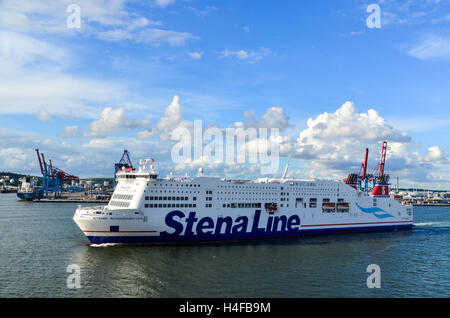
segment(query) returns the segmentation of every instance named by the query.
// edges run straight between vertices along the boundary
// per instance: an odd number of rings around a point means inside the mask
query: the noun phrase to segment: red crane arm
[[[365,180],[367,171],[367,167],[368,159],[369,150],[367,147],[366,150],[364,165],[362,179]]]
[[[382,147],[381,155],[380,160],[378,172],[378,176],[380,177],[384,175],[385,166],[387,149],[387,143],[388,142],[384,141]]]
[[[36,151],[39,162],[41,173],[44,174],[44,172],[41,159],[40,157],[39,150],[37,149],[34,150]]]

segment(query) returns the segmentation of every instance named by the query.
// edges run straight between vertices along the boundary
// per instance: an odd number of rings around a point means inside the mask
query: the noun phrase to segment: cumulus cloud
[[[113,109],[108,107],[103,110],[99,119],[91,123],[89,128],[89,132],[86,133],[86,136],[91,137],[104,136],[109,133],[119,133],[123,131],[131,130],[147,126],[149,124],[149,120],[132,120],[128,118],[124,109],[122,108],[117,109]]]
[[[286,161],[290,161],[295,170],[301,166],[300,174],[292,177],[325,178],[341,179],[348,173],[357,171],[363,161],[365,148],[370,148],[369,171],[377,165],[379,158],[381,141],[388,141],[388,159],[386,169],[392,176],[400,176],[404,184],[420,184],[436,182],[447,183],[445,168],[448,162],[444,147],[438,146],[429,147],[424,153],[417,151],[418,145],[406,134],[392,127],[379,113],[372,109],[361,113],[353,103],[347,102],[331,113],[323,113],[309,119],[306,127],[295,135],[271,134],[269,129],[267,136],[256,135],[252,138],[237,139],[234,145],[234,162],[228,162],[225,147],[222,159],[217,156],[217,148],[210,152],[206,150],[216,139],[204,137],[202,153],[196,154],[194,149],[189,161],[174,161],[171,152],[176,141],[172,139],[172,133],[178,128],[186,129],[193,135],[194,121],[184,120],[179,97],[175,95],[161,117],[151,127],[148,120],[134,119],[123,109],[104,108],[99,119],[92,122],[84,136],[91,137],[87,140],[77,139],[82,144],[72,148],[68,145],[72,140],[56,141],[43,136],[29,135],[14,132],[0,133],[6,136],[14,135],[14,138],[4,137],[0,143],[0,148],[4,149],[1,160],[6,160],[7,155],[11,155],[18,160],[23,157],[19,149],[28,148],[33,158],[33,149],[37,147],[44,149],[58,162],[64,162],[69,172],[84,171],[79,162],[88,162],[99,171],[106,171],[104,167],[111,163],[111,158],[120,156],[118,149],[133,149],[133,158],[158,158],[158,167],[167,171],[173,170],[187,172],[194,175],[199,167],[203,167],[208,174],[217,174],[222,176],[247,178],[260,176],[262,166],[268,166],[261,161],[261,156],[272,152],[274,146],[278,148],[276,153]],[[290,125],[290,118],[281,107],[271,107],[258,117],[253,110],[242,113],[247,120],[230,124],[227,128],[212,124],[208,128],[215,128],[219,136],[227,138],[227,131],[236,132],[240,129],[245,131],[251,128],[279,128],[280,132]],[[78,126],[67,126],[59,137],[68,138],[81,136]],[[137,139],[113,134],[141,128],[136,134]],[[95,149],[95,157],[87,157],[85,151]],[[258,156],[255,162],[249,162],[250,154]],[[238,161],[238,157],[244,155],[247,159],[244,163]],[[228,139],[222,139],[224,147]],[[84,173],[96,173],[95,169]],[[207,127],[203,127],[203,133],[207,132]]]
[[[444,151],[441,146],[431,146],[433,147],[429,147],[427,153],[423,159],[425,162],[438,163],[445,163],[449,162]]]
[[[331,170],[343,172],[358,168],[363,159],[363,150],[367,147],[378,154],[381,141],[388,140],[390,149],[389,154],[390,158],[403,158],[408,157],[411,139],[408,135],[393,128],[375,110],[371,109],[366,113],[359,113],[357,107],[351,102],[346,102],[333,113],[324,113],[307,121],[307,128],[301,131],[293,147],[292,157],[310,161],[310,169],[327,171]],[[407,161],[402,162],[406,167]]]
[[[35,115],[39,120],[43,121],[47,121],[51,119],[51,114],[47,111],[43,109],[39,110]]]
[[[142,139],[146,138],[150,138],[154,136],[157,132],[156,129],[150,128],[143,131],[138,132],[136,135],[137,137]]]
[[[190,129],[193,127],[193,122],[187,121],[182,118],[182,114],[181,107],[179,103],[179,96],[174,96],[172,101],[167,107],[164,114],[159,121],[154,127],[160,132],[160,136],[162,140],[170,140],[172,133],[176,128],[180,127]]]

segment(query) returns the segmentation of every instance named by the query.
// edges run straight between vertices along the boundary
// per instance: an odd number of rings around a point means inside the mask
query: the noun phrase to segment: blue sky
[[[205,126],[233,127],[240,123],[247,127],[262,127],[264,119],[271,118],[271,127],[279,128],[284,139],[281,163],[291,163],[293,176],[343,178],[346,173],[358,168],[365,147],[370,147],[374,165],[378,157],[380,141],[387,139],[390,144],[391,173],[401,177],[405,185],[450,188],[449,150],[450,100],[450,2],[442,0],[406,1],[294,1],[234,0],[220,1],[180,0],[17,1],[3,0],[0,7],[0,169],[39,174],[34,149],[39,148],[60,167],[80,176],[107,176],[125,148],[130,150],[132,158],[155,157],[161,164],[161,171],[168,172],[173,169],[185,174],[170,161],[171,144],[161,136],[170,131],[163,127],[161,118],[170,118],[173,128],[201,119]],[[254,170],[246,166],[209,165],[211,173],[222,175],[254,175]],[[370,14],[366,11],[368,4],[378,4],[381,11],[381,28],[368,28],[366,21]],[[67,6],[72,3],[80,7],[81,28],[67,28]],[[198,168],[197,164],[182,167],[192,173]]]

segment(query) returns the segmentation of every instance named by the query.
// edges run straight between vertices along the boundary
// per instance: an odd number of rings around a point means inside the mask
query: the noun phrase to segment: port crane
[[[123,154],[119,162],[115,164],[114,181],[114,188],[117,183],[117,172],[122,170],[124,169],[127,171],[131,171],[135,170],[135,169],[132,164],[130,159],[129,152],[125,149]]]
[[[49,164],[47,164],[44,154],[39,152],[39,149],[35,149],[38,159],[41,172],[43,176],[42,187],[42,193],[46,196],[48,196],[49,191],[53,192],[55,197],[59,196],[63,190],[63,185],[65,181],[73,181],[71,180],[79,181],[79,177],[67,173],[61,169],[54,166],[53,165],[51,160],[49,160]]]
[[[385,174],[385,167],[387,151],[387,142],[383,140],[380,159],[379,163],[372,173],[367,173],[368,161],[369,150],[370,149],[366,148],[365,159],[359,171],[354,173],[349,174],[343,181],[355,189],[363,191],[368,194],[371,190],[371,194],[375,196],[389,196],[389,182],[390,178],[389,174]]]

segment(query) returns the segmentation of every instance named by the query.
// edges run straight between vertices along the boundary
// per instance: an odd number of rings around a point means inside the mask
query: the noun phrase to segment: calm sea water
[[[272,297],[450,297],[450,207],[415,207],[415,229],[410,231],[358,234],[226,244],[171,246],[120,246],[88,247],[87,240],[72,220],[77,204],[65,203],[34,203],[18,201],[15,194],[0,194],[0,297]],[[381,269],[381,289],[367,289],[366,280],[369,275],[366,271],[368,264],[378,264]],[[81,270],[81,289],[68,289],[66,282],[68,276],[67,267],[71,264],[78,264]]]

